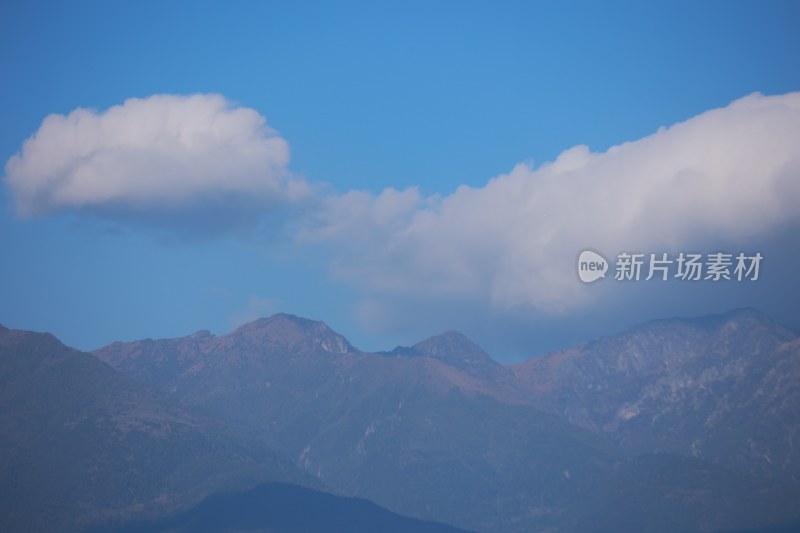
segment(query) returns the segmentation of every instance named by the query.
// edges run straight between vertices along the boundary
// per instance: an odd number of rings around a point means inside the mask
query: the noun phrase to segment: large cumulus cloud
[[[36,216],[59,211],[87,212],[111,217],[150,216],[165,219],[180,218],[181,214],[202,212],[213,219],[223,212],[241,217],[242,213],[278,205],[308,195],[308,188],[303,181],[291,177],[287,170],[289,155],[288,144],[266,125],[264,118],[255,110],[233,105],[222,96],[213,94],[197,94],[189,96],[157,95],[142,99],[133,98],[102,112],[79,108],[66,115],[51,114],[6,164],[6,182],[13,192],[18,212],[25,216]]]
[[[377,195],[357,191],[330,198],[301,236],[304,241],[331,244],[335,274],[363,288],[370,313],[376,313],[375,298],[474,301],[501,312],[519,307],[557,314],[573,310],[595,299],[602,289],[580,285],[575,274],[575,261],[579,250],[588,247],[613,255],[620,251],[658,252],[724,245],[747,245],[798,220],[800,200],[800,92],[778,96],[750,95],[720,109],[712,110],[643,138],[595,154],[583,145],[566,150],[555,161],[536,168],[523,163],[479,188],[461,187],[447,196],[422,197],[417,189],[387,190]]]

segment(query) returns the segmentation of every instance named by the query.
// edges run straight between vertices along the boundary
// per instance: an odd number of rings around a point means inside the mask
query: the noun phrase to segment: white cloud
[[[142,99],[132,98],[103,112],[79,108],[66,115],[51,114],[42,123],[37,132],[26,141],[21,151],[7,162],[5,179],[14,194],[18,212],[25,216],[35,216],[57,211],[85,211],[113,216],[119,214],[177,213],[208,210],[260,209],[308,195],[308,186],[301,180],[291,178],[287,171],[289,153],[288,144],[266,125],[264,118],[254,110],[233,105],[220,95],[197,94],[192,96],[157,95]]]
[[[325,200],[323,209],[300,235],[301,241],[330,243],[334,257],[333,272],[363,289],[369,302],[378,297],[467,300],[481,301],[500,311],[516,307],[561,314],[596,298],[598,290],[578,283],[574,270],[577,253],[587,246],[612,255],[622,250],[657,252],[716,243],[749,243],[798,220],[800,200],[800,92],[777,96],[749,95],[722,109],[712,110],[639,140],[615,146],[603,153],[593,153],[583,145],[566,150],[553,162],[536,168],[520,163],[510,173],[493,178],[482,188],[461,187],[448,196],[423,198],[415,188],[402,191],[388,189],[376,196],[358,191]]]

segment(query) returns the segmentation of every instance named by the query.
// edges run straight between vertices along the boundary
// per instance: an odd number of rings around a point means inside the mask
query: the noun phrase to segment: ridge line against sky
[[[118,339],[177,336],[208,327],[218,330],[279,310],[321,319],[367,350],[404,343],[449,329],[462,329],[491,352],[513,358],[564,346],[652,317],[700,314],[753,305],[797,330],[794,299],[800,295],[792,274],[796,260],[800,163],[800,85],[796,4],[775,2],[762,9],[734,1],[725,10],[679,4],[671,10],[616,2],[605,9],[581,3],[579,11],[509,2],[499,9],[443,3],[420,19],[417,5],[315,7],[311,12],[276,6],[200,7],[189,12],[178,2],[155,20],[127,7],[81,4],[72,10],[49,3],[50,11],[5,6],[2,67],[13,75],[5,91],[9,123],[0,141],[5,160],[0,246],[12,252],[0,268],[4,280],[0,321],[18,327],[49,330],[85,350]],[[577,253],[588,247],[612,257],[619,251],[764,253],[764,277],[754,284],[580,284],[574,272]],[[71,22],[84,30],[84,40],[56,49],[33,39],[45,27],[53,43]],[[154,38],[127,49],[125,38],[145,28]],[[48,92],[35,82],[61,75],[63,91]],[[83,69],[85,60],[102,68],[62,79],[68,65]],[[196,44],[203,61],[193,64],[181,40]],[[93,24],[112,19],[115,34]],[[287,54],[253,55],[272,46]],[[203,32],[229,38],[206,42]]]

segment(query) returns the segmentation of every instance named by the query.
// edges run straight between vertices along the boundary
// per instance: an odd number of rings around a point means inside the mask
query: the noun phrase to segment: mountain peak
[[[451,366],[474,373],[480,373],[488,367],[494,367],[498,364],[481,348],[466,336],[458,331],[450,330],[421,341],[413,346],[412,350],[418,354],[439,360]]]
[[[423,354],[433,357],[446,357],[452,355],[464,356],[465,355],[475,355],[488,356],[485,352],[465,335],[460,332],[454,330],[450,330],[428,338],[414,345],[413,348]]]
[[[192,340],[201,342],[210,339],[214,337],[209,330],[199,330],[187,337]]]
[[[290,348],[298,347],[304,344],[313,346],[326,352],[343,354],[356,351],[344,337],[335,332],[323,322],[308,319],[285,313],[279,313],[269,317],[261,318],[243,325],[226,336],[245,340],[252,343],[274,343]]]

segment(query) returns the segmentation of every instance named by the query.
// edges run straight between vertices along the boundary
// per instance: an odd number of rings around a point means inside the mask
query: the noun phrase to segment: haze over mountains
[[[167,397],[126,377],[90,355],[66,347],[49,334],[30,333],[0,328],[0,430],[2,437],[0,469],[2,526],[11,530],[49,531],[124,518],[140,513],[147,515],[174,511],[205,496],[209,491],[247,487],[263,479],[298,482],[309,481],[290,461],[255,440],[234,437],[236,433],[219,421],[182,407]]]
[[[3,523],[22,531],[38,514],[55,522],[69,516],[80,524],[153,519],[192,531],[189,507],[220,491],[245,491],[267,481],[267,488],[217,497],[195,509],[201,515],[227,501],[230,508],[269,492],[272,501],[300,489],[279,489],[301,485],[343,496],[365,498],[396,513],[476,531],[721,531],[795,524],[800,514],[800,456],[795,442],[800,420],[800,338],[754,310],[739,310],[720,316],[647,322],[619,334],[511,366],[499,364],[461,333],[450,332],[384,353],[363,353],[321,322],[280,314],[251,322],[221,337],[202,331],[183,338],[115,343],[88,355],[66,348],[49,335],[0,330],[2,395]],[[334,498],[324,505],[352,509],[347,519],[356,524],[365,509]],[[272,527],[290,532],[291,528],[272,514]],[[309,512],[317,497],[302,497]],[[404,526],[422,531],[420,521]]]
[[[622,448],[634,453],[652,451],[671,452],[709,460],[737,471],[800,481],[800,342],[797,335],[753,310],[745,309],[723,315],[687,320],[662,320],[640,325],[616,336],[597,340],[580,347],[525,362],[516,367],[517,375],[527,383],[535,405],[561,415],[572,423],[609,437]]]

